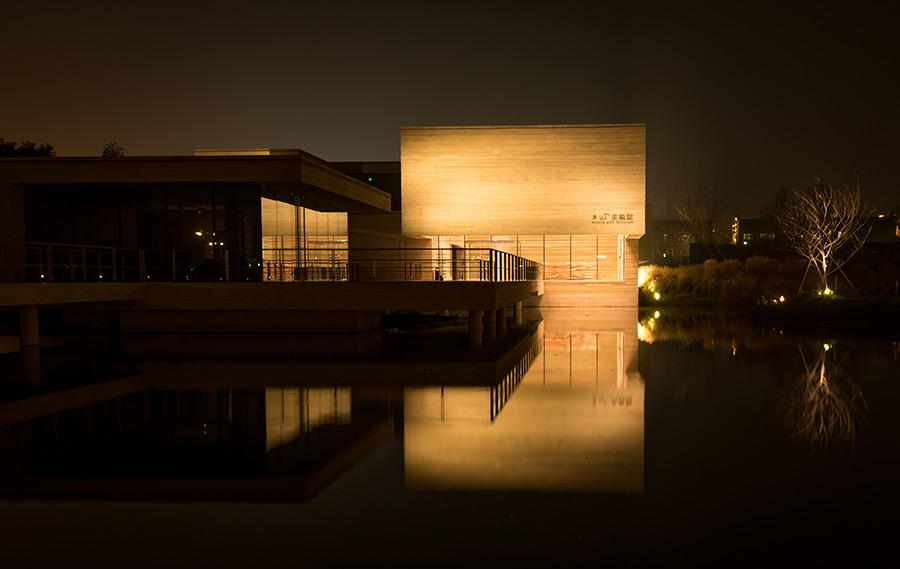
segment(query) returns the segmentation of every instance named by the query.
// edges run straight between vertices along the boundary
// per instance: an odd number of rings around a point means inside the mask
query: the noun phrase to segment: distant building
[[[646,259],[653,264],[669,266],[701,263],[710,258],[717,258],[745,260],[753,256],[784,260],[792,257],[784,235],[773,218],[742,218],[735,216],[732,221],[729,239],[723,237],[715,247],[715,254],[710,254],[709,250],[694,236],[682,220],[651,220],[648,225],[647,237],[650,244],[650,251]],[[900,244],[900,217],[891,215],[877,215],[868,217],[859,236],[866,236],[866,244],[853,261],[874,264],[897,262]]]

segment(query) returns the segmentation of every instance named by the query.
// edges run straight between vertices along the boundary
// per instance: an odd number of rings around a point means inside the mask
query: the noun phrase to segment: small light
[[[660,295],[657,291],[654,295],[655,300],[659,300],[660,299]]]
[[[831,348],[830,344],[826,343],[824,343],[823,346],[824,350],[827,351],[831,349]]]
[[[778,300],[783,303],[785,301],[784,296],[780,296]]]
[[[103,277],[102,273],[100,276],[99,274],[99,279],[102,279]]]
[[[195,235],[200,236],[204,235],[202,231],[197,231],[196,230]]]
[[[831,295],[833,292],[830,288],[826,288],[824,292],[825,295]]]
[[[208,244],[209,246],[213,246],[213,242],[209,242]]]
[[[602,259],[604,259],[608,257],[605,255],[597,255],[597,258]]]
[[[654,318],[659,318],[660,314],[659,311],[655,311],[654,314]]]

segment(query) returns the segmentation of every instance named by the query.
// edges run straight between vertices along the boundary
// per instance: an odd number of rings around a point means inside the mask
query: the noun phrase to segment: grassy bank
[[[881,330],[900,328],[900,297],[897,293],[897,271],[892,265],[880,267],[876,271],[858,269],[836,281],[835,288],[842,293],[823,295],[818,292],[820,285],[814,276],[805,275],[805,265],[753,257],[745,263],[734,260],[720,262],[708,261],[703,264],[677,267],[641,267],[640,306],[648,308],[687,308],[695,310],[712,310],[756,319],[762,323],[791,328],[809,328],[821,326],[863,329],[870,325]]]

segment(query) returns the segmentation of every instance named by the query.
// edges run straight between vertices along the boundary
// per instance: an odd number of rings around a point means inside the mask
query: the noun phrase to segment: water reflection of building
[[[463,380],[495,394],[497,412],[538,354],[532,327],[491,361],[362,361],[342,362],[264,361],[151,361],[136,363],[143,373],[0,403],[0,449],[5,450],[0,461],[0,496],[141,497],[307,500],[389,438],[403,433],[403,386],[464,376]]]
[[[638,492],[643,491],[644,383],[637,369],[636,316],[624,312],[617,317],[581,312],[578,318],[551,318],[541,330],[540,352],[499,413],[493,413],[493,393],[487,388],[445,386],[409,387],[404,390],[404,443],[407,487],[412,489],[567,490]]]
[[[388,391],[364,390],[355,400],[347,386],[258,386],[258,381],[224,388],[213,385],[167,388],[164,381],[147,374],[1,404],[0,443],[5,450],[0,472],[5,496],[132,497],[267,499],[309,499],[394,432]]]

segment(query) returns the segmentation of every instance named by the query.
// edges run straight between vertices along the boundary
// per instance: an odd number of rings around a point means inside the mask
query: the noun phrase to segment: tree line
[[[843,267],[863,246],[871,230],[866,228],[866,220],[873,210],[861,201],[860,185],[835,187],[824,183],[817,177],[812,185],[804,188],[782,189],[772,202],[763,207],[763,216],[772,220],[784,237],[783,247],[806,263],[806,273],[813,271],[818,277],[820,294],[831,294],[830,282],[838,272],[846,278]],[[728,226],[731,222],[718,198],[714,201],[707,199],[689,199],[675,208],[686,230],[695,241],[706,246],[710,258],[725,260],[719,245],[729,235]]]
[[[23,142],[7,141],[0,137],[0,157],[56,157],[54,147],[47,143],[38,144],[34,142],[27,140]],[[123,147],[113,140],[104,145],[101,152],[101,157],[121,157],[125,155]]]

